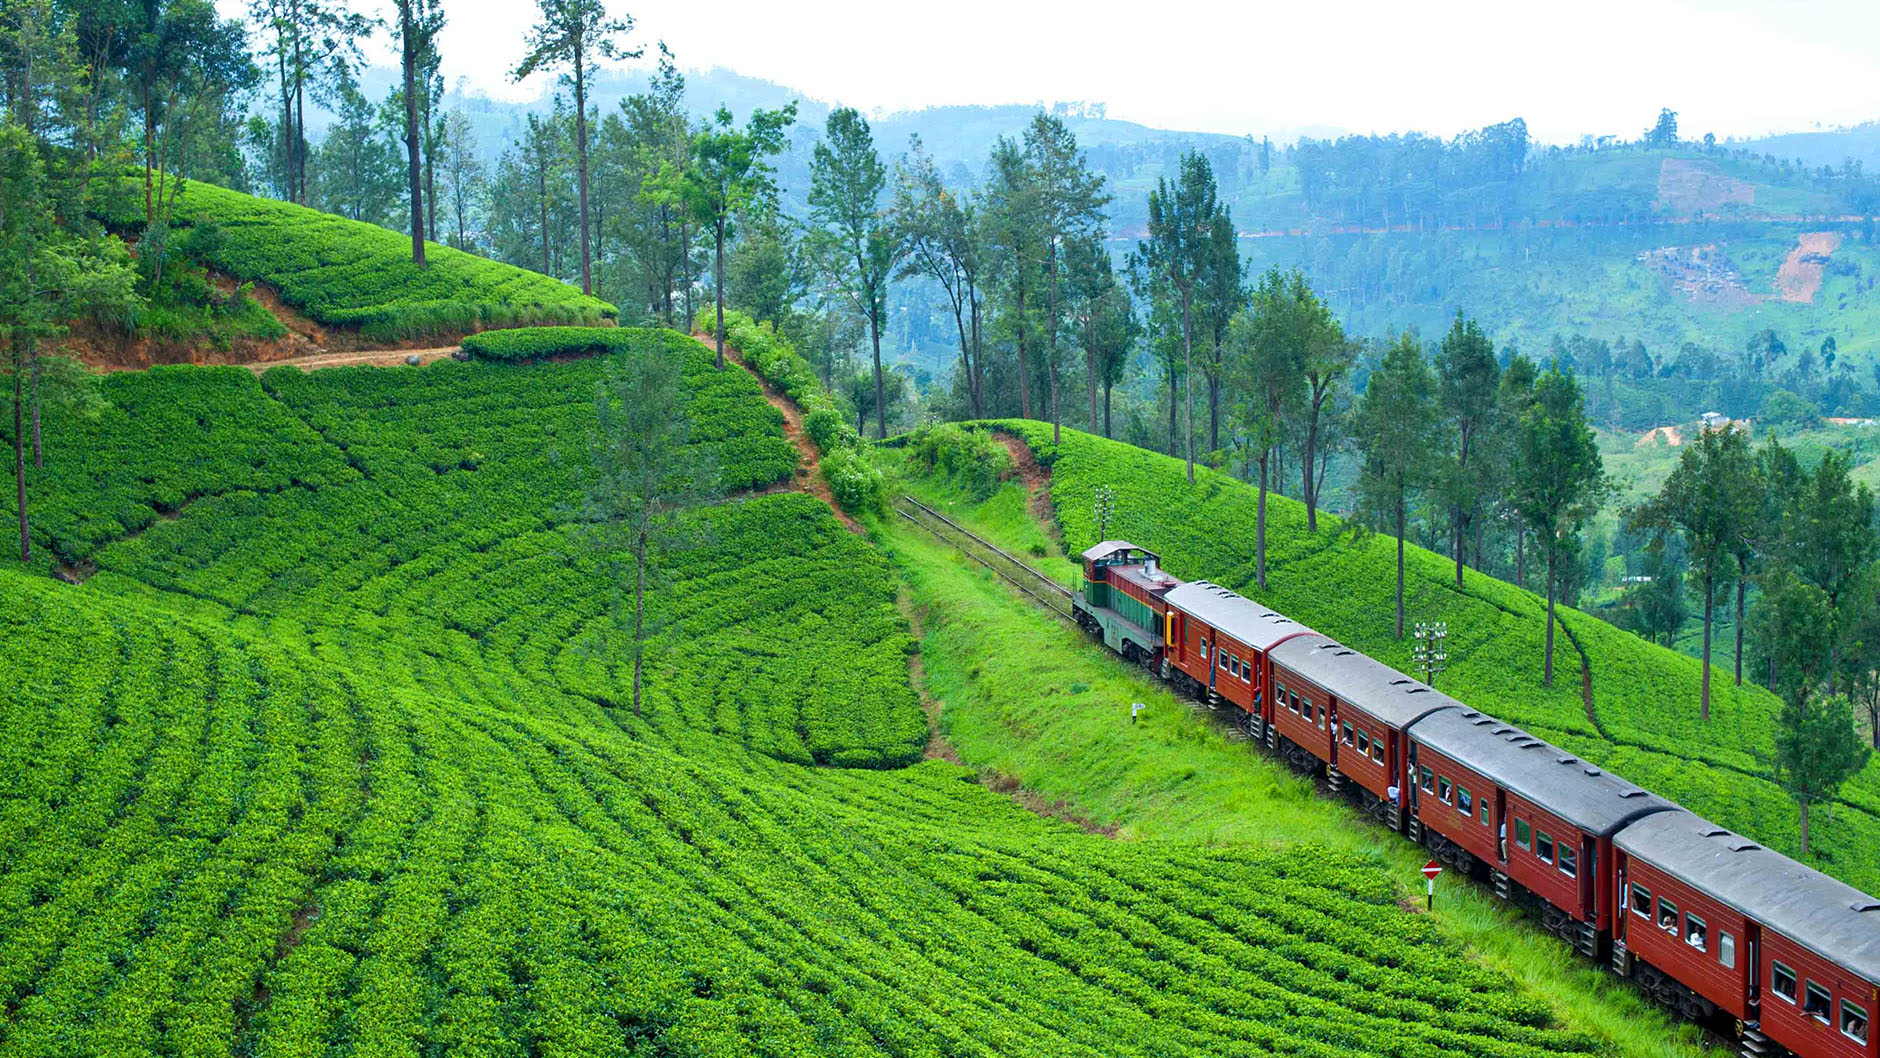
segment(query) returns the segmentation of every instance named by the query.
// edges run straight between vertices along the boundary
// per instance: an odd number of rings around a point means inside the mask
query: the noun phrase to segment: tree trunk
[[[1516,527],[1516,586],[1525,589],[1525,555],[1524,551],[1525,535],[1524,528]]]
[[[546,159],[542,144],[537,140],[536,162],[538,171],[538,185],[542,262],[542,274],[553,275],[550,263],[550,249],[547,206],[546,173]]]
[[[1106,381],[1104,385],[1103,412],[1103,434],[1106,439],[1113,437],[1112,422],[1112,385]]]
[[[593,292],[589,222],[589,168],[585,100],[584,43],[577,42],[574,52],[574,89],[576,109],[575,117],[577,150],[579,220],[581,229],[581,268],[583,293],[591,296]]]
[[[985,356],[983,342],[983,312],[978,298],[976,285],[969,280],[967,288],[973,352],[973,365],[969,383],[969,392],[975,417],[982,417],[986,414],[984,390]]]
[[[1400,486],[1397,493],[1396,516],[1396,584],[1395,611],[1395,632],[1397,640],[1402,640],[1404,632],[1404,538],[1406,513],[1404,491]]]
[[[31,561],[31,554],[25,464],[25,442],[23,412],[24,406],[23,377],[23,357],[16,357],[14,376],[14,472],[16,480],[16,503],[22,564]]]
[[[1735,685],[1740,687],[1743,682],[1743,656],[1744,622],[1746,591],[1746,570],[1739,569],[1737,582],[1735,624],[1735,648],[1734,671]],[[1876,746],[1880,748],[1880,734],[1877,734]]]
[[[1191,294],[1185,288],[1182,292],[1182,327],[1184,354],[1184,380],[1183,391],[1185,408],[1186,474],[1188,483],[1192,485],[1195,481],[1192,388],[1193,367],[1192,362]]]
[[[1025,308],[1025,293],[1021,282],[1016,293],[1018,325],[1017,357],[1021,406],[1021,417],[1029,420],[1033,417],[1029,392],[1029,376],[1027,331]]]
[[[1319,415],[1319,406],[1315,403],[1308,417],[1306,437],[1302,461],[1302,479],[1303,497],[1306,507],[1308,532],[1316,532],[1316,504],[1317,492],[1315,479],[1316,443]]]
[[[1810,855],[1810,806],[1807,801],[1799,802],[1800,816],[1801,846],[1801,856],[1805,859]]]
[[[418,0],[400,0],[399,9],[402,44],[402,69],[405,103],[405,137],[407,159],[412,260],[420,268],[425,267],[425,224],[416,87],[416,69],[419,59],[412,7]]]
[[[1256,519],[1256,582],[1263,591],[1266,587],[1265,525],[1267,502],[1269,455],[1270,450],[1262,452],[1260,459],[1260,475]]]
[[[1047,261],[1048,284],[1047,313],[1047,363],[1054,445],[1061,443],[1059,381],[1057,350],[1058,312],[1057,306],[1058,286],[1056,267],[1057,260],[1055,242],[1047,242],[1049,253]]]
[[[1459,589],[1463,584],[1464,559],[1463,555],[1464,537],[1464,522],[1463,513],[1465,505],[1459,502],[1453,506],[1454,522],[1452,526],[1453,550],[1455,573],[1455,584]]]
[[[1700,718],[1707,723],[1709,718],[1711,675],[1711,654],[1714,596],[1714,575],[1707,570],[1704,579],[1704,601],[1701,686],[1700,699]]]
[[[1219,431],[1219,422],[1220,400],[1222,387],[1219,378],[1211,378],[1208,383],[1209,415],[1209,451],[1216,451],[1220,450]]]
[[[644,598],[647,539],[647,532],[642,528],[636,539],[635,645],[634,656],[633,705],[635,717],[640,716],[642,710],[641,701],[644,640],[643,602]]]
[[[41,361],[35,350],[31,360],[29,404],[31,411],[31,425],[33,464],[35,468],[44,468],[41,420],[43,415],[40,395]]]
[[[716,310],[716,363],[719,370],[725,369],[725,342],[723,286],[725,219],[721,214],[715,222],[715,261],[714,294]],[[877,336],[876,360],[879,365],[878,340]],[[877,371],[877,387],[879,395],[879,371]]]
[[[1543,685],[1551,686],[1553,671],[1553,663],[1555,636],[1556,554],[1550,549],[1547,564],[1547,626],[1546,630]]]
[[[1098,355],[1097,346],[1094,336],[1094,321],[1086,331],[1086,361],[1088,408],[1087,429],[1092,435],[1098,432],[1097,420],[1098,406],[1097,402],[1098,380]]]
[[[1179,405],[1178,394],[1178,382],[1174,365],[1170,363],[1168,373],[1169,416],[1168,427],[1168,454],[1172,457],[1177,455],[1179,439],[1179,432],[1177,418]]]
[[[880,350],[880,302],[871,292],[869,318],[875,381],[877,430],[878,440],[886,440],[885,412],[885,389]],[[720,328],[722,332],[722,309],[720,309]],[[720,269],[720,281],[722,284],[722,263]]]

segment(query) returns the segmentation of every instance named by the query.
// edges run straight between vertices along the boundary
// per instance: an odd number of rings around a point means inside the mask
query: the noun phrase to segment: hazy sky
[[[1679,111],[1687,137],[1790,131],[1880,118],[1880,0],[1242,0],[1238,2],[959,0],[917,5],[900,0],[630,0],[611,0],[612,8],[635,17],[634,46],[665,39],[686,68],[721,66],[871,112],[953,103],[1103,101],[1111,116],[1166,127],[1238,134],[1322,124],[1357,131],[1419,129],[1446,134],[1519,115],[1542,140],[1569,141],[1584,133],[1637,135],[1664,105]],[[533,97],[549,82],[509,86],[503,74],[519,57],[535,5],[531,0],[444,0],[450,24],[442,45],[447,78],[464,77],[493,96]],[[219,0],[232,13],[243,0]]]

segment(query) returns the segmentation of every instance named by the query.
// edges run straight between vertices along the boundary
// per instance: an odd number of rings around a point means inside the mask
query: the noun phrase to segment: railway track
[[[993,572],[1039,604],[1067,621],[1076,623],[1071,609],[1072,591],[1045,574],[910,496],[902,495],[894,506],[897,513]]]

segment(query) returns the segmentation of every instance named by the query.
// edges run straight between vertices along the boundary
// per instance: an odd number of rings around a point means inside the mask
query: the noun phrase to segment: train
[[[1180,581],[1162,568],[1159,555],[1123,540],[1107,540],[1081,553],[1081,589],[1072,593],[1071,616],[1110,649],[1210,706],[1231,708],[1254,741],[1323,779],[1333,792],[1353,798],[1383,825],[1422,845],[1462,874],[1486,882],[1501,899],[1527,906],[1546,929],[1683,1015],[1735,1036],[1743,1058],[1880,1058],[1880,1038],[1870,1019],[1880,1011],[1880,900],[1747,839],[1244,596],[1208,581]]]

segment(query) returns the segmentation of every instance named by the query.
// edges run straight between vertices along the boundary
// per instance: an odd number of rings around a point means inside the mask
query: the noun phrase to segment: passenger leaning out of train
[[[1393,806],[1399,805],[1400,797],[1399,787],[1394,782],[1387,788],[1387,796],[1390,804]]]

